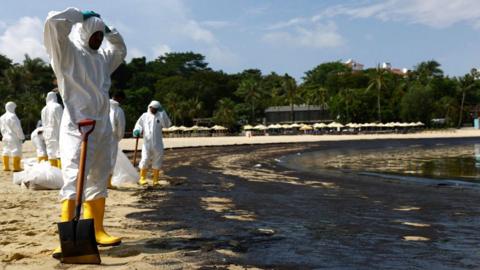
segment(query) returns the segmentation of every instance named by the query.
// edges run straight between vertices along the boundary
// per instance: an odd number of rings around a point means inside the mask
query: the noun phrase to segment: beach
[[[121,187],[109,192],[105,224],[111,234],[125,237],[121,246],[101,248],[102,266],[63,265],[49,256],[58,243],[56,227],[59,217],[58,191],[34,191],[12,185],[12,173],[1,172],[0,209],[0,269],[315,269],[471,269],[480,265],[480,255],[478,251],[480,216],[480,198],[477,190],[429,185],[417,185],[351,173],[328,171],[318,174],[293,170],[279,164],[278,159],[285,156],[306,152],[336,149],[383,149],[387,146],[401,147],[411,145],[459,144],[478,141],[480,130],[463,129],[404,134],[365,135],[222,137],[196,138],[165,138],[165,157],[163,186],[159,188]],[[133,151],[135,140],[127,139],[121,142],[121,149]],[[25,156],[34,156],[33,150],[27,141],[24,151]]]

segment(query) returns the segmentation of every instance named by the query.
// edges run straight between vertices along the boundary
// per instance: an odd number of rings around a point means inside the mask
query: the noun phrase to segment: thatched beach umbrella
[[[304,131],[313,130],[313,127],[309,125],[305,125],[307,124],[303,125],[300,127],[300,130]]]
[[[316,129],[321,129],[326,127],[328,126],[324,123],[316,123],[312,126]]]
[[[257,126],[253,127],[253,129],[263,131],[267,130],[267,127],[265,125],[259,124],[260,125],[255,125]]]

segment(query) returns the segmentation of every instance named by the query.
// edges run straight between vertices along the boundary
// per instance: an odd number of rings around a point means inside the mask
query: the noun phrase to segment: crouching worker
[[[37,158],[38,163],[42,162],[43,161],[48,161],[47,149],[43,134],[44,130],[43,126],[38,126],[31,134],[31,140],[35,148],[36,148]]]
[[[10,171],[10,157],[14,158],[13,159],[13,171],[16,172],[23,170],[21,168],[22,144],[25,138],[21,125],[20,121],[15,113],[16,105],[14,102],[7,102],[5,106],[6,111],[0,118],[0,131],[2,135],[3,147],[3,171]]]
[[[159,177],[164,151],[162,131],[163,128],[167,128],[171,126],[171,122],[168,116],[158,101],[152,101],[148,107],[148,111],[142,114],[136,123],[133,133],[133,137],[140,137],[143,131],[143,142],[141,160],[139,164],[140,174],[139,185],[147,185],[147,170],[151,162],[153,177],[153,185],[155,186],[159,184]]]
[[[109,118],[109,89],[111,85],[110,75],[122,62],[126,55],[126,47],[120,34],[114,29],[107,27],[97,13],[90,11],[82,12],[75,8],[69,8],[60,12],[50,12],[45,22],[44,37],[44,44],[51,61],[51,65],[57,78],[59,92],[64,103],[64,109],[60,126],[59,144],[63,178],[64,184],[60,191],[62,205],[61,214],[61,221],[70,221],[74,216],[77,174],[80,157],[81,135],[78,129],[78,122],[84,119],[91,119],[96,120],[96,127],[89,137],[85,167],[86,179],[84,190],[84,218],[94,220],[94,225],[96,241],[99,245],[106,246],[117,245],[121,243],[121,238],[110,236],[104,229],[105,199],[107,195],[107,184],[111,168],[110,156],[111,152],[112,129]],[[73,40],[68,38],[73,26],[78,23],[78,36]],[[57,247],[52,257],[61,258],[61,249]],[[107,44],[106,49],[100,48],[105,37]]]

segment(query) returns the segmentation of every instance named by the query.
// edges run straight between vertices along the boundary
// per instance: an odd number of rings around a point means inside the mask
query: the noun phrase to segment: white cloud
[[[203,27],[204,26],[215,29],[220,29],[232,26],[232,23],[228,21],[218,21],[212,20],[210,21],[203,21],[200,23]]]
[[[14,62],[20,62],[24,60],[24,55],[27,54],[32,58],[39,57],[45,60],[49,59],[43,45],[43,23],[38,17],[22,17],[14,24],[5,26],[3,32],[0,36],[0,53],[5,55],[14,60]]]
[[[126,60],[127,62],[131,60],[133,58],[146,57],[146,54],[141,50],[137,48],[133,47],[134,48],[127,48],[127,55]]]
[[[198,22],[194,20],[188,20],[187,22],[183,22],[185,23],[180,27],[184,34],[188,36],[195,41],[202,42],[209,44],[212,44],[216,42],[216,40],[212,32],[204,28],[202,28]]]
[[[314,21],[342,15],[357,18],[376,18],[385,21],[401,21],[409,23],[423,24],[431,27],[440,28],[448,27],[457,23],[464,22],[468,23],[477,28],[480,24],[480,1],[476,0],[389,0],[380,2],[376,1],[371,1],[366,4],[356,5],[339,5],[328,8],[323,12],[312,18]]]
[[[240,63],[240,58],[235,54],[231,51],[226,48],[218,46],[213,46],[208,49],[208,50],[206,54],[207,58],[207,62],[212,62],[216,64],[217,65],[219,65],[230,68],[234,68],[236,66]]]
[[[305,23],[309,21],[305,18],[299,17],[288,20],[289,21],[284,22],[279,22],[267,27],[267,30],[275,30],[297,25]]]
[[[165,44],[161,44],[153,48],[154,58],[157,58],[166,54],[172,51],[170,47],[169,46]]]
[[[310,28],[297,26],[291,31],[276,31],[265,34],[263,38],[264,41],[274,44],[284,45],[286,44],[295,47],[325,48],[333,48],[341,46],[345,44],[344,38],[338,33],[336,25],[334,22],[329,22],[325,24],[316,23]]]

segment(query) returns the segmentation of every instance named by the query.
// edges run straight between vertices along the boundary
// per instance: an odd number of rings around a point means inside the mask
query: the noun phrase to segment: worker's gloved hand
[[[134,130],[133,133],[133,137],[137,138],[140,137],[141,133],[140,130]]]
[[[83,19],[83,20],[87,20],[88,18],[95,17],[100,18],[100,14],[97,13],[93,11],[88,10],[86,11],[82,11]]]

